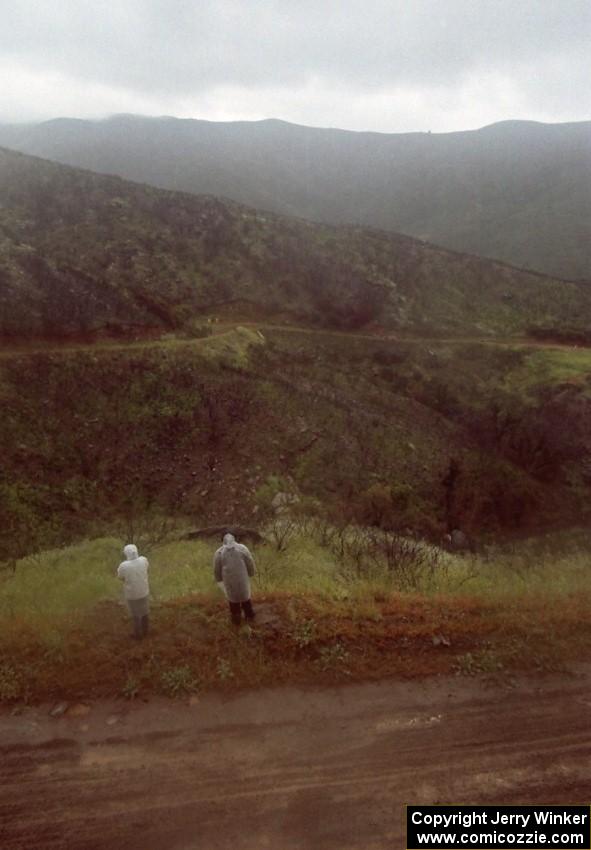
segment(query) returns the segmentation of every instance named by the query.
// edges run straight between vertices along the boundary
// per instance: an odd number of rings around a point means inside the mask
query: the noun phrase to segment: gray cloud
[[[93,0],[0,0],[0,64],[10,85],[0,97],[0,119],[13,120],[15,108],[25,117],[46,117],[53,98],[56,108],[72,103],[68,114],[91,114],[93,98],[98,112],[154,110],[198,117],[262,117],[270,114],[304,123],[337,124],[358,129],[426,129],[408,122],[410,105],[414,105],[418,122],[427,122],[432,129],[445,129],[445,115],[475,127],[481,119],[517,117],[562,120],[588,117],[591,110],[588,47],[591,30],[590,0],[424,0],[214,0],[123,0],[106,6]]]

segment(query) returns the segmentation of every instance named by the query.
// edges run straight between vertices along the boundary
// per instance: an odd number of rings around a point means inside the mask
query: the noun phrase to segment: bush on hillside
[[[362,492],[352,506],[352,518],[359,524],[377,528],[387,531],[399,531],[406,529],[429,535],[437,524],[433,517],[433,509],[429,507],[410,485],[405,483],[387,484],[382,482],[374,484]]]

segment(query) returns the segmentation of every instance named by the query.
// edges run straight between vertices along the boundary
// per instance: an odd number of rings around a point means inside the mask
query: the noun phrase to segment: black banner
[[[591,850],[590,807],[584,806],[409,806],[407,808],[407,850],[432,850],[443,847],[452,848],[472,848],[476,850],[486,850],[491,847],[512,850],[526,847],[532,850]]]

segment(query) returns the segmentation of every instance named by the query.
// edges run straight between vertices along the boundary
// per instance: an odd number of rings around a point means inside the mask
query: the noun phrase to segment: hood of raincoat
[[[236,546],[235,536],[230,533],[226,533],[223,538],[223,543],[225,548],[232,548]]]
[[[125,546],[123,551],[126,559],[131,560],[138,558],[138,550],[136,544],[129,544]]]

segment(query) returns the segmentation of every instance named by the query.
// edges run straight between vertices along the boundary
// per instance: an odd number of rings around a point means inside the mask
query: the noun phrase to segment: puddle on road
[[[129,769],[139,766],[143,766],[148,759],[146,752],[143,749],[126,746],[113,747],[111,746],[99,746],[85,750],[81,755],[79,765],[81,768],[108,767],[108,768],[120,766]],[[150,762],[167,760],[168,759],[158,758],[158,754],[150,753],[149,758]]]
[[[441,722],[444,716],[443,714],[428,716],[417,716],[405,719],[401,718],[393,718],[380,721],[376,726],[376,732],[388,732],[397,730],[426,728],[437,725]]]

